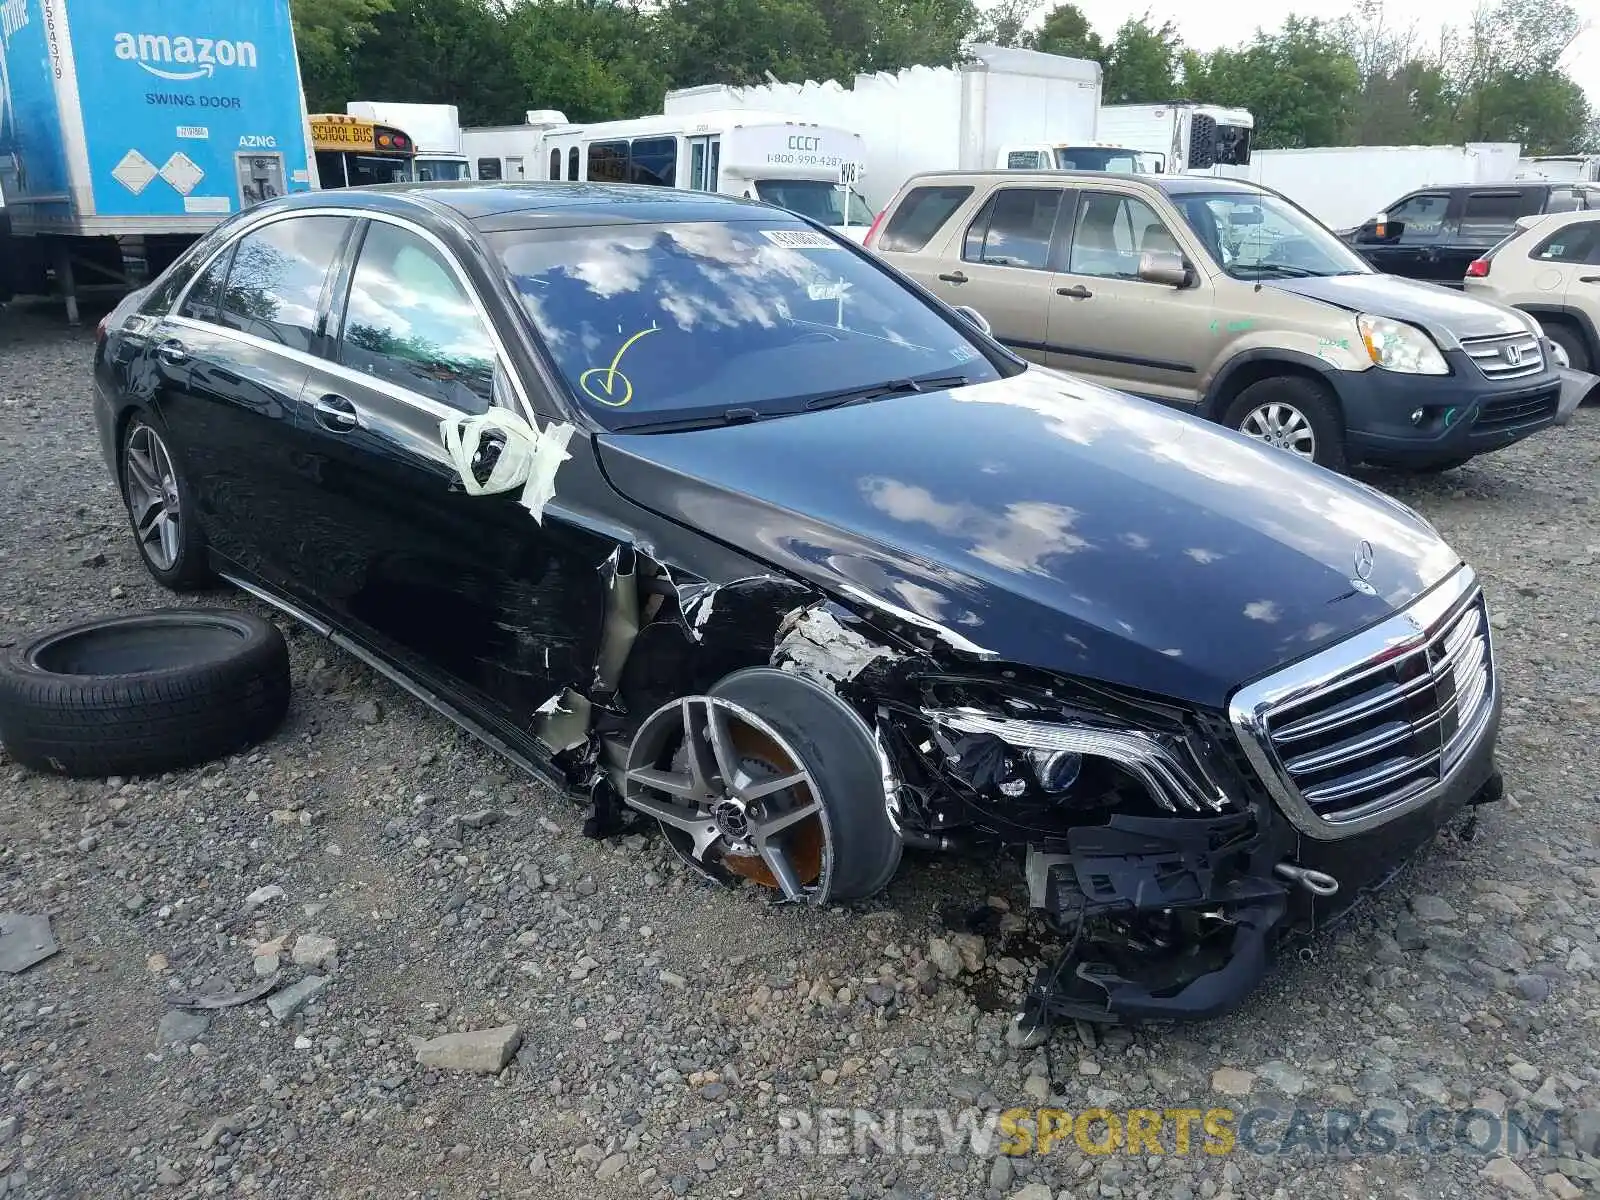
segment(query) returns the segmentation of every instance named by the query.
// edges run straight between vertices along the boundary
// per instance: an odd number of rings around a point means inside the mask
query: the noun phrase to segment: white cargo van
[[[409,136],[416,149],[414,164],[416,180],[450,180],[470,179],[467,159],[462,152],[462,134],[457,107],[453,105],[401,103],[373,101],[351,101],[346,108],[347,115],[398,128]]]
[[[864,149],[861,137],[851,131],[770,112],[711,112],[579,125],[569,124],[558,111],[529,111],[526,125],[464,130],[463,145],[477,178],[641,183],[746,196],[798,212],[861,241],[874,216],[854,186],[861,175]]]

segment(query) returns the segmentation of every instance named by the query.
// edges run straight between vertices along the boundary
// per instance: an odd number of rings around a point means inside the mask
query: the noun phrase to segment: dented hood
[[[1420,325],[1447,346],[1462,338],[1489,337],[1523,332],[1528,328],[1525,320],[1503,306],[1439,285],[1376,272],[1370,273],[1262,281],[1262,286],[1340,307],[1354,313],[1364,313]]]
[[[1036,367],[1010,379],[930,394],[900,396],[828,411],[702,431],[602,436],[598,452],[612,483],[632,500],[828,591],[858,610],[874,608],[944,630],[949,644],[1004,660],[1101,680],[1215,707],[1234,687],[1391,615],[1450,573],[1460,560],[1419,515],[1370,489],[1197,419]]]

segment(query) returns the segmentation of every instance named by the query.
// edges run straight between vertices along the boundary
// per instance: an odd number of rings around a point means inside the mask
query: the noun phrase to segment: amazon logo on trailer
[[[121,32],[115,35],[115,52],[118,59],[135,62],[149,73],[168,80],[183,81],[212,77],[219,67],[252,69],[257,66],[257,50],[253,42]]]

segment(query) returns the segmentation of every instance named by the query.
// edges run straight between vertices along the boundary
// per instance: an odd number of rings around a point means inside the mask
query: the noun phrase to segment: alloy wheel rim
[[[661,823],[675,847],[701,869],[718,868],[780,891],[787,901],[807,901],[825,870],[827,828],[815,780],[794,748],[766,722],[738,705],[717,696],[691,696],[659,709],[641,728],[634,746],[665,746],[669,739],[679,745],[667,766],[632,756],[626,775],[625,802]]]
[[[169,571],[175,567],[181,550],[182,517],[176,475],[169,452],[157,433],[147,425],[138,424],[129,436],[125,458],[125,471],[127,500],[141,551],[158,570]]]
[[[1290,452],[1308,460],[1314,460],[1316,449],[1315,435],[1309,420],[1303,412],[1292,405],[1280,402],[1271,402],[1257,407],[1248,414],[1240,426],[1240,432],[1253,439]]]

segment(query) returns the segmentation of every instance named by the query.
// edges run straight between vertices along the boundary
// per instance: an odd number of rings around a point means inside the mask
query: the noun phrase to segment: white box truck
[[[346,115],[397,128],[407,134],[415,150],[414,178],[427,181],[452,181],[472,178],[462,147],[463,132],[459,122],[459,110],[455,105],[362,101],[351,101],[346,106]]]
[[[1354,229],[1397,199],[1419,188],[1495,182],[1510,179],[1515,173],[1521,145],[1514,143],[1472,143],[1459,146],[1388,146],[1328,147],[1256,151],[1247,166],[1223,168],[1221,173],[1250,180],[1281,192],[1334,230]]]
[[[1017,149],[1094,144],[1101,93],[1101,67],[1093,61],[988,45],[970,47],[970,60],[953,67],[915,67],[893,73],[858,74],[848,87],[836,81],[770,84],[747,87],[711,85],[668,92],[663,111],[673,115],[745,109],[780,111],[804,119],[858,131],[866,144],[861,190],[875,211],[881,209],[908,178],[920,172],[959,169],[990,169],[1006,166],[1006,154]]]
[[[748,196],[795,211],[862,240],[874,215],[852,186],[862,174],[863,139],[853,131],[777,113],[746,111],[668,115],[584,125],[568,124],[561,112],[534,109],[523,126],[465,129],[462,142],[477,179],[631,182]]]
[[[1227,167],[1245,166],[1250,162],[1254,117],[1248,110],[1183,102],[1164,104],[1131,104],[1102,106],[1098,111],[1097,136],[1100,140],[1140,152],[1154,171],[1168,173],[1217,173]]]
[[[116,0],[3,0],[0,4],[0,184],[10,228],[0,249],[18,293],[46,291],[50,266],[75,324],[78,282],[137,287],[225,216],[272,197],[314,187],[316,179],[288,0]]]

